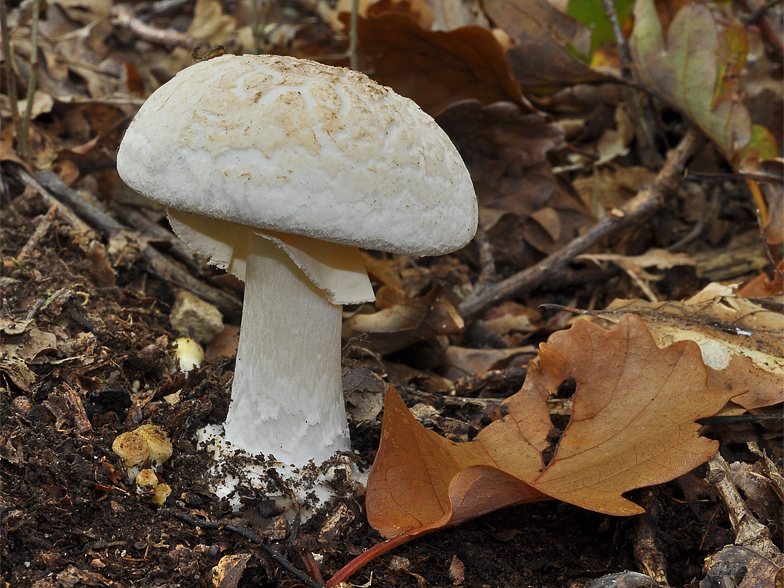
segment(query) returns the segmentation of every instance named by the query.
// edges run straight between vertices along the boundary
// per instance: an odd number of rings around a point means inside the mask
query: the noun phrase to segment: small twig
[[[252,19],[253,23],[252,29],[253,35],[253,54],[260,54],[261,40],[261,32],[260,28],[261,20],[260,16],[259,3],[262,0],[251,0]]]
[[[11,114],[14,131],[18,134],[19,130],[18,93],[16,83],[16,76],[13,67],[13,55],[10,40],[10,33],[7,20],[7,9],[5,0],[0,0],[0,33],[2,36],[2,47],[4,59],[7,95],[9,96],[11,104]]]
[[[92,228],[74,213],[72,209],[65,205],[45,188],[24,169],[18,168],[15,172],[16,177],[26,186],[38,192],[41,196],[46,206],[50,207],[57,206],[57,215],[77,232],[91,232]]]
[[[37,248],[39,243],[48,232],[53,220],[57,214],[58,206],[54,204],[50,206],[50,207],[47,213],[26,243],[19,252],[16,257],[16,260],[21,263],[27,257],[31,254],[33,250]]]
[[[760,523],[741,496],[731,479],[729,466],[720,454],[716,453],[708,463],[708,481],[716,488],[728,514],[731,525],[736,535],[735,544],[740,545],[753,549],[759,553],[779,553],[778,549],[772,541],[769,529]]]
[[[634,557],[639,570],[655,580],[659,584],[668,584],[666,559],[656,540],[658,528],[658,519],[662,511],[662,505],[654,495],[651,489],[645,489],[642,501],[642,505],[647,511],[638,517],[635,532],[634,549]]]
[[[772,8],[778,4],[781,4],[783,0],[770,0],[769,2],[765,3],[760,6],[747,16],[741,19],[742,24],[746,27],[754,24],[768,12]]]
[[[110,217],[103,211],[80,195],[77,191],[70,188],[58,175],[51,171],[41,171],[36,174],[36,178],[40,185],[56,195],[66,205],[89,224],[91,228],[95,228],[101,233],[109,237],[119,232],[125,228],[121,223]]]
[[[188,48],[192,47],[197,43],[197,39],[185,33],[172,29],[158,29],[147,24],[139,18],[135,17],[129,7],[124,5],[117,5],[112,10],[112,25],[128,28],[142,40],[158,45],[177,46]]]
[[[700,136],[699,131],[692,127],[682,139],[677,147],[668,154],[668,160],[659,173],[651,186],[641,191],[620,209],[612,209],[605,218],[598,222],[585,234],[575,239],[566,246],[552,254],[540,262],[498,283],[488,284],[478,292],[474,292],[461,303],[458,309],[462,317],[471,320],[501,301],[539,287],[558,276],[572,261],[578,255],[586,251],[603,240],[613,236],[626,229],[639,225],[664,206],[665,195],[673,190],[680,181],[686,163],[697,147]]]
[[[358,35],[359,7],[359,0],[352,0],[351,9],[351,14],[349,36],[349,48],[350,68],[359,72]]]
[[[479,226],[476,231],[475,240],[479,248],[480,262],[481,270],[475,287],[480,288],[486,283],[492,283],[497,281],[497,272],[491,244],[489,239],[483,228]]]
[[[767,13],[769,9],[782,1],[780,0],[772,0],[766,3],[755,0],[739,0],[739,4],[750,14],[746,17],[742,19],[744,26],[749,26],[756,23],[765,38],[775,52],[780,62],[784,54],[784,42],[782,39],[782,29],[777,24],[776,19],[771,18]]]
[[[634,126],[640,157],[643,165],[651,169],[659,167],[662,161],[655,146],[654,118],[651,110],[643,105],[636,90],[628,84],[633,83],[633,74],[630,67],[632,60],[628,44],[622,33],[615,8],[614,0],[602,0],[602,5],[605,13],[611,23],[621,61],[621,76],[627,83],[623,88],[624,97],[630,117]]]
[[[179,511],[169,510],[170,514],[176,518],[182,521],[200,528],[204,528],[216,530],[226,530],[235,533],[252,542],[261,546],[262,549],[280,565],[309,588],[323,588],[323,587],[293,565],[270,545],[264,542],[261,537],[246,529],[234,525],[201,520]]]
[[[76,231],[93,231],[92,227],[79,218],[69,206],[73,206],[78,215],[89,219],[107,239],[121,230],[131,234],[138,233],[126,227],[86,200],[51,171],[38,172],[38,181],[22,169],[17,169],[16,174],[23,183],[39,192],[47,206],[58,204],[58,214],[63,214]],[[142,255],[147,265],[147,271],[190,291],[199,297],[216,305],[225,315],[237,315],[243,306],[235,297],[223,291],[206,284],[159,252],[148,243],[142,250]],[[53,196],[52,191],[58,196]],[[68,206],[62,203],[67,202]]]
[[[624,79],[631,82],[632,76],[629,66],[632,60],[628,44],[622,33],[616,12],[614,0],[602,0],[602,7],[611,24],[619,52],[622,69],[622,75]]]
[[[144,5],[138,5],[137,10],[138,18],[146,22],[155,16],[160,16],[169,13],[178,9],[183,5],[191,3],[193,0],[161,0]],[[139,14],[142,10],[144,14]]]
[[[67,403],[72,412],[73,420],[79,434],[84,434],[93,430],[91,423],[85,409],[82,398],[72,387],[65,383],[62,384]]]
[[[321,586],[325,586],[325,582],[317,563],[312,553],[306,549],[299,549],[300,558],[313,579]]]
[[[27,91],[25,111],[23,116],[19,121],[19,126],[17,129],[17,144],[20,155],[28,164],[30,163],[29,142],[29,132],[32,115],[32,110],[35,93],[37,86],[39,66],[38,55],[38,34],[40,10],[40,0],[34,0],[33,3],[31,25],[31,43],[30,76]],[[15,96],[13,100],[12,109],[17,107]],[[13,59],[10,54],[7,59]]]
[[[697,239],[703,234],[708,226],[717,218],[720,211],[719,199],[720,189],[717,185],[712,192],[710,199],[704,207],[701,217],[689,233],[675,243],[666,248],[668,252],[678,252]]]
[[[753,424],[764,423],[784,423],[784,415],[774,413],[772,414],[752,414],[730,415],[721,415],[697,419],[697,423],[704,426],[713,425]]]

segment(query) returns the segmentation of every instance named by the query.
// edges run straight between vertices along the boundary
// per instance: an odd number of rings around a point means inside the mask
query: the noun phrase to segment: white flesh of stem
[[[225,425],[225,439],[235,447],[253,454],[273,455],[279,461],[297,466],[305,465],[311,459],[318,465],[339,451],[347,451],[350,447],[342,392],[340,354],[342,308],[328,302],[324,295],[284,252],[267,239],[253,235],[247,258],[245,299],[230,409]]]

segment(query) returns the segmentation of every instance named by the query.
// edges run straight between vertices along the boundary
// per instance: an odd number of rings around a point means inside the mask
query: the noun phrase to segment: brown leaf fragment
[[[567,373],[576,380],[577,386],[571,419],[547,468],[530,483],[549,496],[589,509],[615,515],[637,514],[643,509],[621,497],[622,493],[635,488],[662,483],[690,470],[708,459],[717,450],[718,442],[698,437],[696,419],[713,414],[735,393],[709,390],[708,374],[696,345],[684,341],[660,350],[642,321],[634,315],[625,315],[616,328],[610,332],[585,321],[579,321],[569,330],[556,333],[540,348],[540,367],[531,366],[523,391],[530,386],[545,386],[553,396]],[[510,404],[510,417],[525,418]]]
[[[564,130],[538,114],[526,112],[513,102],[497,102],[483,107],[478,100],[465,100],[453,104],[436,117],[437,122],[447,132],[469,167],[473,173],[485,170],[482,175],[506,173],[546,162],[548,152],[564,146]]]
[[[564,86],[607,79],[605,75],[592,70],[587,64],[576,57],[570,49],[583,55],[589,54],[591,30],[560,11],[544,0],[485,0],[483,6],[491,18],[519,43],[507,52],[507,59],[514,76],[528,91],[543,94],[554,92]]]
[[[404,348],[413,343],[440,335],[457,334],[463,328],[464,322],[451,303],[435,289],[426,295],[403,304],[397,304],[372,314],[356,314],[343,322],[343,339],[347,340],[360,333],[368,333],[368,340],[363,342],[363,346],[375,352],[386,353]]]
[[[492,370],[505,369],[511,363],[523,366],[536,354],[533,346],[518,347],[509,349],[477,349],[465,348],[451,345],[446,350],[444,356],[444,363],[439,367],[446,370],[446,375],[452,379],[463,377]]]
[[[677,341],[690,340],[699,344],[704,362],[710,369],[710,373],[720,387],[741,395],[733,398],[733,402],[749,409],[773,405],[784,401],[784,317],[736,295],[732,289],[713,283],[686,302],[671,301],[662,303],[651,303],[639,300],[615,300],[601,316],[610,320],[616,320],[619,313],[634,313],[642,318],[661,347]]]
[[[212,581],[214,588],[236,588],[243,574],[247,564],[252,554],[246,554],[238,554],[223,556],[212,571]]]
[[[489,29],[476,26],[470,26],[446,32],[426,30],[407,15],[394,13],[359,19],[359,45],[364,57],[371,62],[378,82],[391,87],[397,92],[412,99],[429,114],[436,115],[455,102],[474,98],[484,104],[505,100],[524,104],[519,88],[509,72],[502,48]]]
[[[368,481],[367,508],[369,523],[385,537],[393,537],[407,531],[414,531],[411,538],[450,525],[455,524],[508,505],[542,499],[546,497],[500,471],[482,466],[470,467],[480,462],[484,452],[482,448],[473,443],[455,444],[422,427],[406,407],[395,390],[391,387],[387,390],[380,448]]]
[[[29,368],[25,362],[10,355],[5,345],[0,347],[0,373],[9,378],[11,382],[24,392],[29,393],[31,385],[36,382],[37,376]]]
[[[747,298],[765,298],[784,293],[784,280],[781,272],[784,272],[784,260],[779,263],[778,270],[774,272],[772,280],[766,273],[762,272],[755,278],[744,286],[738,291],[738,295]]]
[[[36,357],[42,353],[50,351],[57,351],[57,340],[54,334],[42,331],[34,327],[27,332],[26,337],[20,345],[15,350],[15,355],[30,364]]]

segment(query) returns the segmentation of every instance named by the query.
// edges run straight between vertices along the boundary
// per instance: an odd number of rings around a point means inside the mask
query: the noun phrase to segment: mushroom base
[[[256,456],[251,456],[235,448],[225,440],[222,425],[210,425],[199,430],[197,434],[198,448],[206,450],[212,454],[216,462],[208,474],[208,484],[219,499],[227,498],[234,511],[240,510],[245,500],[273,500],[278,509],[290,522],[297,513],[302,523],[334,497],[344,498],[354,495],[364,495],[369,471],[361,472],[355,464],[356,458],[347,453],[334,455],[322,464],[316,465],[312,462],[299,468],[272,460],[266,461]]]
[[[324,295],[284,252],[269,240],[259,235],[251,235],[247,260],[245,299],[230,409],[224,426],[226,442],[252,455],[273,456],[276,461],[299,467],[311,462],[320,464],[338,452],[350,450],[350,445],[342,389],[340,352],[342,307],[329,303]]]

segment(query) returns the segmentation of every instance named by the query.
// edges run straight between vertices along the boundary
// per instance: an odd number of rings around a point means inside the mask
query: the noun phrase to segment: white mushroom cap
[[[261,229],[290,233],[342,244],[412,255],[440,255],[460,248],[473,238],[477,222],[477,203],[470,176],[450,138],[413,102],[353,71],[284,56],[228,55],[190,66],[154,93],[141,108],[125,135],[116,160],[119,173],[131,187],[168,207]]]

